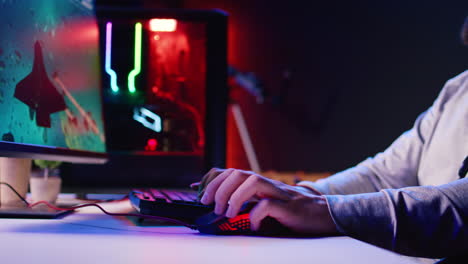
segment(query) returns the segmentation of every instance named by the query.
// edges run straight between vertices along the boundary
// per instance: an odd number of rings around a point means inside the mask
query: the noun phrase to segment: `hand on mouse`
[[[215,202],[215,213],[220,215],[224,214],[228,217],[233,217],[237,215],[244,203],[255,199],[259,201],[257,205],[250,211],[250,216],[251,226],[254,231],[258,230],[263,219],[269,216],[275,219],[291,230],[299,233],[316,235],[333,234],[337,233],[336,227],[330,215],[326,201],[324,197],[307,188],[288,185],[281,182],[269,179],[253,172],[233,169],[221,170],[217,169],[213,169],[203,178],[202,183],[207,183],[201,201],[204,204],[210,204]]]
[[[209,183],[223,172],[227,170],[225,169],[213,168],[211,170],[206,173],[200,182],[196,182],[191,184],[189,187],[198,192],[198,201],[202,198],[206,188]],[[307,191],[311,193],[311,194],[322,195],[318,190],[316,190],[309,186],[294,186],[298,189],[301,189],[307,192]],[[243,171],[246,173],[254,174],[254,172],[248,171]]]

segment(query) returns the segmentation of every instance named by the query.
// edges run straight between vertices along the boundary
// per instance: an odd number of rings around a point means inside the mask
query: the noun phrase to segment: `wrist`
[[[321,209],[320,208],[323,223],[323,227],[322,227],[325,234],[331,235],[335,235],[339,234],[335,221],[333,219],[328,202],[325,196],[320,196],[316,198],[319,200],[318,204]]]
[[[311,194],[318,195],[323,195],[323,193],[322,193],[315,188],[311,186],[313,184],[310,182],[303,182],[305,181],[297,183],[294,187],[302,191],[304,191]]]

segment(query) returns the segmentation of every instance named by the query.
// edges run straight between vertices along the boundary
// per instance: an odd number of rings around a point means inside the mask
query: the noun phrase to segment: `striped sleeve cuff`
[[[336,225],[338,231],[344,234],[365,242],[385,248],[390,249],[394,248],[394,237],[396,225],[395,216],[389,208],[388,204],[389,200],[383,192],[370,193],[350,195],[324,195],[327,201],[331,216]]]

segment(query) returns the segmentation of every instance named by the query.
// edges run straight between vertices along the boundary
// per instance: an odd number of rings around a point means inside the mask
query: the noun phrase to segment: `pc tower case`
[[[106,165],[68,165],[64,167],[64,185],[71,187],[139,187],[146,186],[187,187],[189,183],[198,180],[210,167],[225,167],[226,108],[228,95],[226,49],[227,37],[227,15],[221,11],[215,10],[159,9],[125,8],[103,8],[97,10],[100,33],[102,80],[102,91],[107,149],[110,159]]]

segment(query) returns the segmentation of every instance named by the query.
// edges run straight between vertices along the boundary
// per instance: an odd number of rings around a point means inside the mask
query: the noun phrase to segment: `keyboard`
[[[132,205],[140,214],[175,219],[181,222],[192,229],[196,229],[202,233],[224,235],[265,235],[269,236],[273,235],[288,236],[293,233],[273,218],[268,217],[263,220],[259,231],[253,232],[250,228],[250,221],[248,212],[257,203],[245,203],[239,214],[233,218],[227,218],[221,215],[216,215],[213,211],[215,206],[201,204],[197,198],[197,193],[193,191],[179,191],[159,189],[135,189],[130,192],[129,197]]]
[[[190,224],[195,224],[195,220],[213,211],[213,205],[205,205],[198,202],[197,196],[197,192],[193,191],[182,191],[162,189],[149,188],[147,189],[135,189],[130,192],[129,197],[132,205],[140,214],[164,217],[178,220]]]

